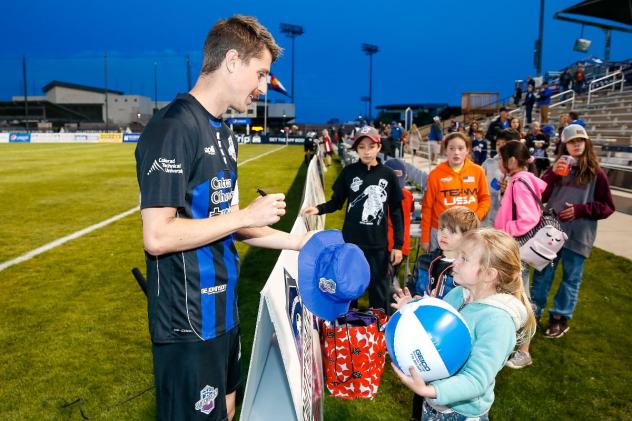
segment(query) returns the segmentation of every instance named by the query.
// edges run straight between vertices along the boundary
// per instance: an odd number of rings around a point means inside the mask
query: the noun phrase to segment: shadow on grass
[[[246,383],[247,371],[249,365],[256,325],[260,296],[260,292],[263,288],[278,258],[281,251],[252,247],[242,259],[238,286],[239,308],[242,348],[242,368],[244,373],[242,386],[238,392],[238,401],[240,406],[242,400],[244,387]],[[300,207],[305,181],[307,168],[304,162],[299,168],[292,184],[286,194],[286,214],[273,228],[287,232],[291,230]]]

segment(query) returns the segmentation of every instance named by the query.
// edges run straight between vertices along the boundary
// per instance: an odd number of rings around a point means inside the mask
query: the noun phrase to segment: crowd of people
[[[416,125],[406,132],[399,121],[378,127],[356,127],[350,136],[359,161],[345,167],[334,183],[331,200],[301,210],[303,216],[325,214],[345,208],[342,238],[360,248],[370,267],[369,306],[397,310],[418,296],[430,295],[444,300],[458,310],[472,333],[472,351],[464,366],[453,376],[427,383],[411,368],[410,377],[394,367],[403,384],[415,393],[412,418],[432,420],[487,420],[494,398],[495,377],[504,365],[518,369],[532,364],[529,350],[536,326],[545,309],[557,265],[562,262],[563,272],[543,336],[556,339],[566,334],[578,301],[584,263],[594,243],[598,221],[615,212],[607,178],[596,159],[590,137],[576,112],[562,118],[557,132],[548,129],[545,112],[541,112],[543,127],[531,121],[527,131],[518,119],[511,119],[503,109],[485,133],[478,121],[467,127],[453,118],[445,135],[439,116],[434,119],[428,138],[432,161],[442,161],[430,172],[421,205],[422,213],[420,246],[424,249],[409,287],[399,288],[387,274],[410,252],[410,218],[414,205],[404,186],[405,166],[387,158],[400,156],[406,148],[417,154],[424,139]],[[294,235],[270,228],[287,212],[284,194],[259,191],[260,197],[248,204],[240,203],[237,170],[237,149],[230,128],[219,118],[229,107],[242,112],[267,89],[267,74],[281,52],[270,32],[253,17],[237,16],[218,21],[207,36],[201,73],[190,93],[180,95],[153,117],[143,133],[135,153],[141,201],[142,230],[148,278],[148,306],[158,419],[233,419],[237,392],[242,379],[237,287],[240,262],[234,241],[267,248],[301,250],[314,234]],[[518,241],[536,228],[542,216],[542,202],[555,211],[566,237],[565,245],[545,269],[531,271],[523,261]],[[339,146],[347,135],[341,128],[321,131],[320,141],[326,165],[330,165],[336,142]],[[325,294],[335,292],[336,282],[323,278]],[[552,141],[557,155],[551,166],[547,153]],[[537,99],[546,102],[546,84]]]
[[[414,275],[403,290],[390,283],[389,265],[395,265],[409,254],[410,245],[400,254],[404,241],[409,239],[410,220],[403,217],[414,208],[397,189],[387,191],[386,186],[393,182],[388,167],[399,168],[399,177],[404,169],[392,164],[398,155],[385,152],[394,129],[399,129],[399,124],[381,125],[379,129],[367,126],[355,130],[353,148],[358,153],[359,161],[344,171],[334,185],[334,194],[329,202],[303,211],[305,215],[322,214],[341,209],[348,202],[343,231],[346,241],[355,242],[363,248],[371,266],[371,288],[381,292],[369,292],[369,306],[385,306],[384,291],[394,292],[392,307],[397,308],[419,296],[430,295],[463,305],[480,302],[490,306],[489,297],[504,294],[521,312],[520,322],[508,333],[488,338],[502,349],[511,344],[507,353],[487,349],[491,344],[474,341],[473,355],[461,372],[450,378],[450,385],[467,390],[458,395],[458,403],[442,396],[442,382],[427,384],[418,376],[407,376],[396,369],[403,383],[415,392],[412,419],[450,419],[447,413],[485,419],[492,402],[482,405],[493,387],[493,378],[503,366],[519,369],[533,364],[530,348],[537,322],[544,338],[557,339],[567,334],[578,301],[584,263],[589,256],[595,238],[597,222],[613,213],[614,207],[607,178],[595,155],[592,142],[578,113],[573,111],[561,115],[557,128],[534,120],[524,128],[520,119],[511,117],[503,108],[484,132],[478,120],[467,125],[451,123],[445,136],[440,118],[436,117],[425,140],[417,127],[400,133],[396,149],[417,153],[425,141],[429,142],[430,159],[440,162],[428,175],[421,205],[421,230],[420,247],[425,251],[416,262]],[[517,242],[537,227],[542,217],[542,205],[553,209],[567,238],[561,250],[543,270],[536,270],[522,262]],[[563,268],[561,281],[546,323],[540,320],[546,307],[556,267],[561,262]],[[469,389],[464,385],[481,380],[465,369],[483,363],[486,378],[479,388]],[[356,209],[358,197],[366,197],[366,203],[374,203],[373,213]],[[392,222],[388,232],[379,225],[378,215],[388,215]],[[472,324],[483,330],[488,328],[471,313]],[[363,238],[372,238],[374,249],[367,249]],[[468,266],[475,266],[478,277],[470,274]]]

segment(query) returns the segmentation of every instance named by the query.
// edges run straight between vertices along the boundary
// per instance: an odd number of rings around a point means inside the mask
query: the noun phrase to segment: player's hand
[[[427,385],[423,379],[419,375],[416,370],[413,366],[409,367],[411,377],[406,376],[395,364],[391,362],[391,364],[395,372],[400,379],[402,383],[415,393],[420,396],[428,398],[436,398],[436,391],[433,385]]]
[[[401,263],[401,262],[403,258],[403,254],[401,250],[397,249],[393,249],[391,252],[390,259],[391,264],[395,266]]]
[[[429,245],[431,245],[427,242],[422,242],[420,245],[421,249],[425,252],[429,252]]]
[[[393,299],[395,300],[395,303],[391,303],[391,307],[398,310],[404,305],[413,300],[413,298],[408,288],[406,286],[404,289],[400,289],[396,291],[393,295]]]
[[[318,215],[319,213],[318,208],[314,207],[305,207],[301,212],[301,216],[305,217],[306,216]]]
[[[248,227],[262,227],[274,224],[279,221],[281,216],[285,215],[286,211],[285,195],[281,193],[274,194],[269,194],[263,197],[259,197],[252,202],[244,209],[247,213]]]

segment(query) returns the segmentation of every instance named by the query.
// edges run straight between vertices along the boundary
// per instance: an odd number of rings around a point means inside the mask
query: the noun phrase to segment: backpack
[[[563,231],[559,220],[552,209],[545,207],[529,183],[524,180],[519,178],[514,183],[519,181],[526,185],[533,197],[539,205],[541,212],[541,217],[538,223],[529,231],[525,234],[515,238],[520,245],[520,250],[521,260],[525,263],[539,271],[543,269],[554,260],[568,238]],[[515,201],[512,196],[512,220],[516,220],[517,213]]]
[[[425,253],[420,256],[416,263],[413,275],[414,291],[410,292],[419,295],[427,295],[442,299],[446,294],[456,286],[454,282],[451,269],[453,264],[442,260],[442,253]]]

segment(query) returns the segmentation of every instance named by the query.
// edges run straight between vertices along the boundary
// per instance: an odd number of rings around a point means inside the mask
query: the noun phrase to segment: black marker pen
[[[258,189],[256,190],[259,195],[263,197],[267,195],[267,193],[261,189],[260,188],[256,188]]]

